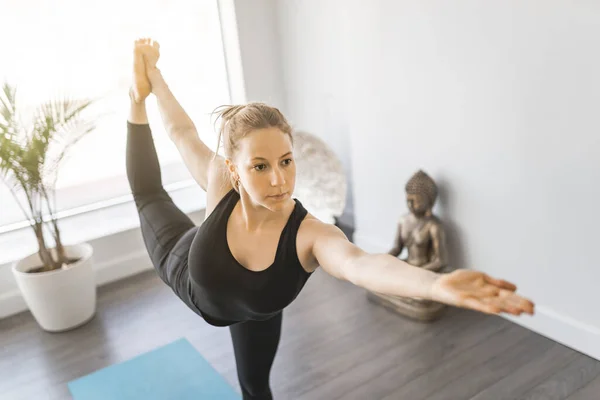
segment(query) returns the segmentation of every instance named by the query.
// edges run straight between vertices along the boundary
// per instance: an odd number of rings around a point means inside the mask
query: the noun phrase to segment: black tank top
[[[307,212],[299,200],[295,199],[295,207],[281,233],[274,262],[267,269],[260,271],[251,271],[240,264],[233,256],[227,242],[227,222],[235,206],[240,199],[240,194],[233,189],[223,197],[209,216],[200,226],[192,242],[188,260],[190,278],[190,289],[193,301],[209,324],[223,326],[247,320],[265,320],[275,315],[292,302],[298,295],[312,273],[305,272],[297,256],[296,241],[298,229]]]

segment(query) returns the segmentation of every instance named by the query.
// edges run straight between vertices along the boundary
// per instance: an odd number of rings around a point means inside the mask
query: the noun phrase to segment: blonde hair
[[[215,124],[220,117],[221,123],[218,135],[217,146],[214,157],[218,155],[219,148],[222,143],[225,156],[232,160],[239,148],[239,141],[249,133],[254,130],[269,128],[273,127],[288,135],[293,145],[292,129],[283,114],[276,108],[260,102],[253,102],[243,105],[226,105],[218,107],[212,113],[218,115]],[[233,177],[231,177],[233,187],[237,190],[237,185],[233,181]]]

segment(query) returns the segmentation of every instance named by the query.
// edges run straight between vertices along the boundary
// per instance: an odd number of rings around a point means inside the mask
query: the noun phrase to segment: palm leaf
[[[38,162],[37,168],[32,167],[40,173],[34,177],[36,184],[44,184],[44,179],[48,177],[50,186],[54,185],[60,164],[69,149],[86,135],[95,129],[95,125],[88,120],[82,118],[81,114],[92,104],[92,100],[76,100],[67,98],[51,101],[41,105],[36,112],[36,117],[32,130],[29,135],[30,139],[28,148],[33,152],[32,159]]]
[[[61,252],[60,234],[55,220],[53,216],[55,208],[53,204],[54,190],[59,165],[69,149],[86,135],[95,129],[95,125],[88,119],[82,117],[83,112],[92,104],[92,100],[77,100],[68,98],[56,99],[40,105],[34,112],[32,122],[29,129],[24,128],[19,119],[16,97],[16,88],[5,83],[0,94],[0,176],[8,184],[11,180],[13,184],[11,191],[34,229],[40,245],[40,255],[49,269],[57,268],[65,258],[63,253],[55,263],[47,250],[43,232],[39,228],[42,223],[44,210],[47,209],[52,219],[57,248]],[[27,207],[20,203],[15,188],[23,191],[27,200]]]
[[[0,121],[0,124],[7,124],[4,126],[0,126],[0,129],[3,128],[7,131],[11,126],[16,116],[16,88],[12,87],[7,83],[4,83],[2,87],[2,96],[0,96],[1,109],[0,110],[0,115],[3,121]]]
[[[21,161],[25,156],[25,150],[18,141],[19,134],[22,130],[17,118],[16,105],[16,89],[5,83],[2,88],[0,96],[0,175],[10,178],[6,181],[9,185],[11,178],[16,186],[18,184],[24,185],[27,180],[27,175],[26,171],[23,167]]]

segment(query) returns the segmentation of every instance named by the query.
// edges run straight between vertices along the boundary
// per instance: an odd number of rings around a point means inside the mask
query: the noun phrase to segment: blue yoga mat
[[[176,341],[121,363],[107,367],[67,383],[74,400],[174,400],[201,399],[240,400],[241,398],[222,376],[208,363],[186,339],[182,338]]]

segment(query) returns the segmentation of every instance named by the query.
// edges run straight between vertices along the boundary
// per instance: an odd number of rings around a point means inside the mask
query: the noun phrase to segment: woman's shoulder
[[[313,232],[321,226],[326,223],[320,220],[312,214],[306,210],[306,214],[302,220],[298,232],[299,234],[310,235],[310,233],[315,233]]]
[[[322,221],[308,212],[299,227],[296,240],[298,257],[307,272],[314,272],[319,266],[316,259],[313,254],[313,247],[316,239],[325,234],[337,233],[337,231],[341,231],[338,227],[332,224]]]

